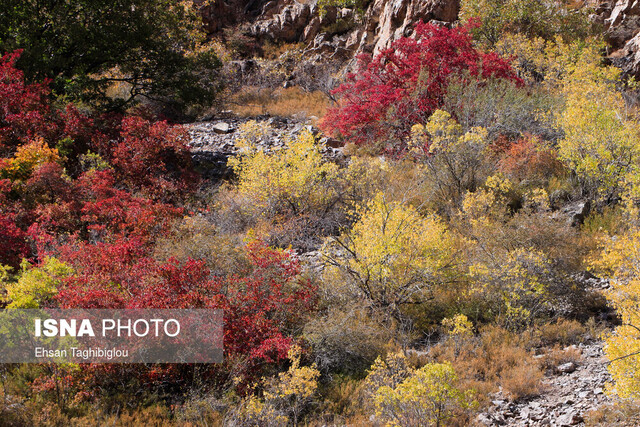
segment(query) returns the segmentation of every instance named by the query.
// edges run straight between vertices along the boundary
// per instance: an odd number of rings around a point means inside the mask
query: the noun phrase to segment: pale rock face
[[[601,1],[591,2],[590,5],[596,7],[596,14],[594,20],[603,24],[605,28],[605,35],[611,47],[611,52],[609,56],[613,64],[621,68],[625,74],[629,75],[640,76],[640,0],[611,0],[609,1]]]
[[[389,47],[392,42],[400,37],[410,35],[415,24],[420,21],[436,21],[448,23],[456,20],[460,8],[459,0],[374,0],[361,17],[356,11],[347,8],[341,9],[327,8],[325,16],[320,16],[317,6],[317,0],[302,2],[294,0],[288,0],[283,3],[278,13],[265,13],[249,27],[249,34],[255,37],[287,42],[304,42],[309,44],[308,49],[326,51],[329,45],[335,51],[346,49],[353,54],[364,52],[374,54],[385,48]],[[353,21],[354,25],[343,34],[323,34],[323,29],[339,20]],[[270,5],[271,1],[264,6]]]
[[[428,21],[446,24],[454,22],[458,17],[461,0],[372,0],[362,15],[352,9],[328,7],[325,15],[320,16],[316,0],[226,0],[213,2],[203,8],[202,13],[208,31],[213,33],[227,26],[245,22],[245,33],[258,39],[294,43],[301,42],[305,44],[309,57],[315,60],[332,59],[347,59],[361,53],[375,54],[388,47],[399,37],[411,35],[415,24],[420,21]],[[583,4],[594,9],[592,20],[604,27],[606,38],[610,45],[610,60],[621,68],[625,74],[640,77],[640,0],[582,0]],[[333,27],[334,34],[327,32],[328,27]],[[196,6],[205,0],[195,0]]]
[[[415,24],[420,21],[431,21],[454,22],[457,18],[460,6],[459,1],[443,0],[375,0],[367,11],[366,20],[370,23],[367,27],[377,35],[373,52],[377,53],[381,50],[390,46],[393,41],[401,37],[410,35]]]

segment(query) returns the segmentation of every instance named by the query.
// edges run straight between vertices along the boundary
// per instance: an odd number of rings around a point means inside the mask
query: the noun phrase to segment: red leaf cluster
[[[27,84],[21,71],[15,68],[20,50],[0,58],[0,237],[0,263],[16,267],[21,258],[35,255],[27,237],[44,247],[52,247],[61,236],[70,235],[94,241],[108,241],[125,236],[138,239],[145,244],[151,243],[157,235],[167,230],[170,223],[184,211],[178,205],[197,185],[197,176],[192,169],[186,131],[181,127],[162,122],[153,122],[134,116],[121,117],[110,115],[91,117],[70,105],[61,110],[54,107],[47,81],[39,84]],[[10,160],[18,148],[40,138],[49,148],[58,147],[62,162],[36,161],[33,169],[21,170],[19,174],[7,172],[11,166]],[[90,151],[99,155],[110,169],[84,171],[80,157]]]
[[[348,75],[345,83],[334,91],[340,98],[339,106],[329,111],[321,124],[324,130],[336,136],[340,136],[358,145],[384,143],[391,144],[395,151],[402,150],[412,125],[425,122],[435,109],[441,107],[449,84],[453,81],[463,82],[472,79],[487,79],[491,77],[520,81],[508,62],[495,54],[479,52],[473,45],[469,30],[472,24],[451,29],[443,26],[421,23],[416,25],[414,37],[403,37],[371,59],[365,55],[360,57],[357,71]]]

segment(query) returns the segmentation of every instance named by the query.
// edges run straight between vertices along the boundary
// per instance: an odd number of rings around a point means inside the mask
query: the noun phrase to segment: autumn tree
[[[109,243],[75,242],[58,246],[55,250],[59,259],[72,268],[74,272],[59,285],[53,298],[62,308],[219,308],[225,310],[225,328],[224,337],[225,357],[230,364],[241,363],[236,367],[246,374],[259,370],[261,364],[277,362],[286,358],[293,341],[293,332],[316,303],[316,287],[301,276],[300,262],[291,251],[271,248],[259,241],[249,242],[245,248],[248,269],[235,275],[212,278],[204,260],[187,259],[181,263],[171,258],[161,263],[149,256],[150,248],[138,238],[132,237],[121,237]]]
[[[425,166],[426,178],[433,186],[438,200],[444,203],[448,201],[459,203],[466,192],[475,190],[486,174],[488,168],[487,155],[487,135],[486,130],[479,128],[474,128],[467,132],[463,131],[462,126],[447,112],[440,110],[436,110],[425,125],[417,124],[412,127],[409,144],[410,152]]]
[[[595,199],[609,201],[620,195],[621,185],[625,181],[637,182],[639,174],[638,163],[640,159],[640,126],[614,85],[620,71],[610,66],[602,66],[597,52],[590,49],[582,53],[577,62],[571,68],[564,87],[566,99],[566,107],[558,121],[566,136],[558,142],[558,151],[560,159],[576,174],[586,195]]]
[[[412,125],[425,123],[434,111],[441,106],[448,86],[454,80],[466,80],[496,78],[519,81],[508,62],[493,53],[483,53],[474,47],[469,32],[470,26],[463,26],[452,29],[431,24],[418,23],[415,30],[415,37],[404,37],[394,42],[390,48],[381,52],[372,59],[361,56],[357,71],[348,75],[345,82],[334,92],[340,97],[339,106],[329,111],[323,120],[322,126],[329,132],[359,145],[371,145],[378,150],[402,151],[405,147]]]
[[[621,325],[617,326],[614,331],[605,338],[605,352],[610,362],[608,369],[615,383],[615,391],[621,398],[640,398],[640,245],[640,228],[638,228],[638,208],[629,202],[625,210],[625,216],[631,226],[621,234],[605,238],[603,251],[592,258],[592,266],[605,275],[610,279],[611,288],[606,294],[608,300],[615,308],[617,313],[621,320]]]
[[[288,211],[293,215],[305,214],[325,210],[336,198],[336,189],[328,184],[337,177],[338,166],[333,163],[325,162],[321,153],[322,148],[311,132],[305,130],[288,142],[286,149],[265,152],[262,147],[255,144],[256,133],[265,133],[266,129],[260,130],[260,127],[268,126],[263,123],[249,122],[242,127],[240,145],[245,151],[237,158],[231,159],[230,163],[238,177],[238,191],[243,196],[252,199],[253,208],[263,215],[274,216]]]
[[[462,390],[458,384],[458,378],[455,371],[450,363],[429,363],[418,369],[409,366],[403,353],[389,355],[385,361],[379,357],[373,365],[365,382],[368,388],[375,411],[377,417],[391,425],[414,426],[437,426],[446,425],[447,421],[476,405],[473,398],[474,392]]]
[[[301,366],[302,349],[298,346],[292,346],[288,355],[291,365],[287,371],[279,373],[276,377],[262,379],[265,383],[263,395],[265,399],[261,399],[255,395],[250,396],[244,399],[236,410],[232,412],[232,417],[228,421],[233,424],[250,425],[286,425],[290,424],[299,425],[301,413],[307,408],[318,388],[318,380],[320,374],[315,365],[309,366]]]
[[[320,245],[322,236],[336,233],[340,223],[344,221],[347,202],[344,197],[345,187],[351,184],[343,179],[343,174],[335,163],[326,160],[323,155],[324,148],[310,131],[306,129],[286,141],[286,147],[268,149],[255,142],[271,131],[265,123],[250,121],[241,127],[239,144],[242,149],[239,155],[229,161],[237,177],[237,183],[231,194],[238,202],[240,212],[246,216],[248,222],[268,238],[270,243],[281,246],[291,245],[304,250],[309,250]]]
[[[22,51],[4,54],[0,59],[0,150],[3,146],[12,147],[27,139],[52,135],[57,126],[57,120],[52,110],[48,99],[50,92],[47,82],[29,84],[25,82],[24,73],[15,66]]]
[[[181,126],[173,126],[164,121],[151,122],[136,116],[129,116],[122,119],[120,134],[116,144],[108,149],[106,155],[117,174],[118,181],[132,192],[141,191],[152,198],[165,201],[179,199],[181,194],[189,194],[194,188],[198,181],[198,175],[193,171],[190,151],[188,145],[189,137],[187,131]]]
[[[550,314],[555,301],[565,301],[566,307],[579,306],[584,290],[572,277],[581,267],[580,259],[582,255],[577,234],[567,222],[550,218],[549,197],[545,190],[539,188],[530,190],[524,195],[523,206],[515,213],[509,204],[517,197],[514,184],[499,174],[487,178],[484,186],[465,196],[455,226],[467,240],[465,247],[469,278],[473,292],[482,300],[486,308],[482,314],[489,319],[496,320],[509,329],[519,330],[532,324],[535,319]]]
[[[54,298],[57,293],[62,283],[62,279],[69,277],[73,273],[73,269],[64,263],[54,258],[47,257],[39,266],[32,266],[25,259],[22,263],[17,280],[13,281],[8,281],[6,275],[2,283],[7,293],[6,299],[9,303],[8,308],[36,308],[48,306],[54,303]]]
[[[185,129],[162,121],[154,123],[136,116],[106,115],[90,117],[71,106],[59,110],[49,96],[49,84],[26,84],[22,72],[14,67],[18,54],[4,56],[0,62],[0,156],[0,233],[4,237],[0,246],[0,262],[16,267],[20,264],[20,258],[34,255],[33,250],[43,245],[50,247],[60,240],[60,236],[72,234],[82,239],[111,241],[125,237],[137,238],[145,245],[151,244],[159,233],[168,230],[168,225],[184,211],[176,205],[190,195],[198,179],[192,168]]]
[[[359,218],[352,228],[331,241],[325,249],[325,255],[329,266],[324,280],[328,283],[343,281],[350,286],[355,295],[361,295],[371,305],[388,311],[393,315],[398,316],[400,307],[408,303],[424,302],[430,298],[432,290],[451,279],[454,269],[454,260],[455,248],[454,240],[443,221],[434,214],[421,215],[415,208],[399,202],[387,200],[383,194],[379,193],[369,202],[358,210],[357,214]]]
[[[26,235],[25,231],[19,228],[15,220],[16,215],[10,212],[0,212],[0,265],[7,265],[15,267],[19,264],[21,260],[29,255],[30,249],[26,241]]]

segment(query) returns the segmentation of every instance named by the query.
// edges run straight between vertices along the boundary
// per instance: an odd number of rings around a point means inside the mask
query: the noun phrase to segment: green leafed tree
[[[24,71],[28,80],[37,81],[47,78],[52,78],[54,93],[108,108],[123,108],[144,97],[184,110],[188,106],[208,106],[213,100],[217,90],[216,75],[220,63],[213,50],[207,48],[200,18],[190,3],[177,0],[0,0],[0,52],[8,52],[23,49],[18,65]]]
[[[559,36],[566,40],[573,40],[583,38],[589,35],[592,30],[591,25],[587,18],[588,12],[575,6],[572,2],[567,0],[553,1],[527,0],[462,0],[460,14],[462,20],[477,19],[480,25],[475,31],[475,38],[482,43],[491,46],[495,44],[506,33],[519,33],[531,37],[540,37],[547,40],[551,40]]]

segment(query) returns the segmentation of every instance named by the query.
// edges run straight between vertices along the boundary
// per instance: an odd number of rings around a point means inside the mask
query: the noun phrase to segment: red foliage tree
[[[170,223],[182,214],[183,210],[175,206],[191,192],[197,182],[197,175],[192,171],[187,141],[188,135],[182,127],[162,122],[153,123],[142,118],[107,115],[91,118],[70,105],[63,109],[54,108],[47,81],[40,84],[26,84],[21,71],[14,67],[20,51],[0,58],[0,158],[0,171],[10,164],[10,159],[21,145],[40,137],[50,147],[59,146],[60,164],[41,163],[18,176],[8,174],[9,180],[3,180],[0,204],[4,242],[11,242],[0,258],[0,262],[16,264],[16,257],[27,256],[26,234],[42,247],[50,248],[69,235],[91,240],[111,241],[121,238],[135,238],[147,244],[152,243],[155,236],[167,230]],[[84,171],[78,157],[90,150],[101,155],[112,169]]]
[[[8,265],[15,268],[19,265],[22,258],[29,256],[31,252],[26,240],[28,235],[19,227],[20,220],[24,213],[20,205],[16,205],[11,198],[12,185],[8,179],[0,179],[0,264]],[[0,158],[0,169],[2,161]]]
[[[143,190],[153,197],[164,200],[169,200],[179,193],[191,190],[197,181],[197,176],[192,168],[190,152],[187,143],[189,138],[185,129],[180,126],[172,126],[164,121],[152,123],[139,117],[126,117],[122,120],[120,137],[112,151],[110,161],[118,173],[119,181],[132,190]]]
[[[252,271],[245,277],[231,277],[222,282],[223,288],[227,289],[225,319],[225,350],[232,355],[245,355],[252,359],[260,359],[268,361],[277,361],[285,358],[292,342],[292,325],[300,325],[300,320],[312,309],[316,300],[316,288],[307,281],[300,279],[301,266],[297,258],[288,251],[279,251],[269,247],[260,241],[253,241],[247,245],[247,255],[253,267]]]
[[[159,203],[143,197],[135,196],[126,191],[117,189],[116,174],[111,170],[104,171],[91,171],[82,175],[78,180],[78,186],[84,202],[81,211],[81,219],[85,229],[103,238],[107,235],[123,237],[136,237],[149,244],[156,235],[167,232],[172,221],[176,219],[183,213],[183,209],[167,204]]]
[[[276,362],[286,358],[291,344],[294,329],[314,306],[316,299],[316,288],[309,282],[300,278],[300,264],[292,252],[273,249],[258,241],[248,243],[246,253],[251,265],[251,269],[241,275],[222,278],[211,278],[203,260],[188,260],[182,265],[171,259],[163,263],[150,258],[144,245],[138,239],[120,239],[112,243],[98,243],[74,242],[57,248],[57,256],[74,267],[76,274],[67,279],[57,298],[61,306],[67,308],[219,308],[224,310],[224,343],[226,358],[245,358],[247,370],[260,362]]]
[[[23,72],[14,66],[21,53],[19,50],[10,54],[6,54],[0,58],[0,144],[11,147],[36,136],[49,136],[57,130],[58,122],[50,107],[49,99],[50,91],[47,81],[37,84],[25,84]]]
[[[14,216],[0,211],[0,264],[8,265],[15,268],[19,265],[22,258],[27,257],[30,252],[26,240],[26,233],[21,230],[15,223]]]
[[[414,37],[400,38],[372,59],[366,56],[360,56],[357,71],[348,75],[345,82],[333,92],[340,97],[339,106],[330,110],[321,123],[322,128],[335,136],[341,136],[357,144],[391,143],[395,151],[401,150],[412,126],[417,123],[425,123],[434,110],[441,106],[449,84],[452,80],[485,79],[492,77],[520,81],[508,62],[493,53],[482,53],[473,46],[471,37],[468,32],[471,24],[451,29],[431,24],[417,23]]]

